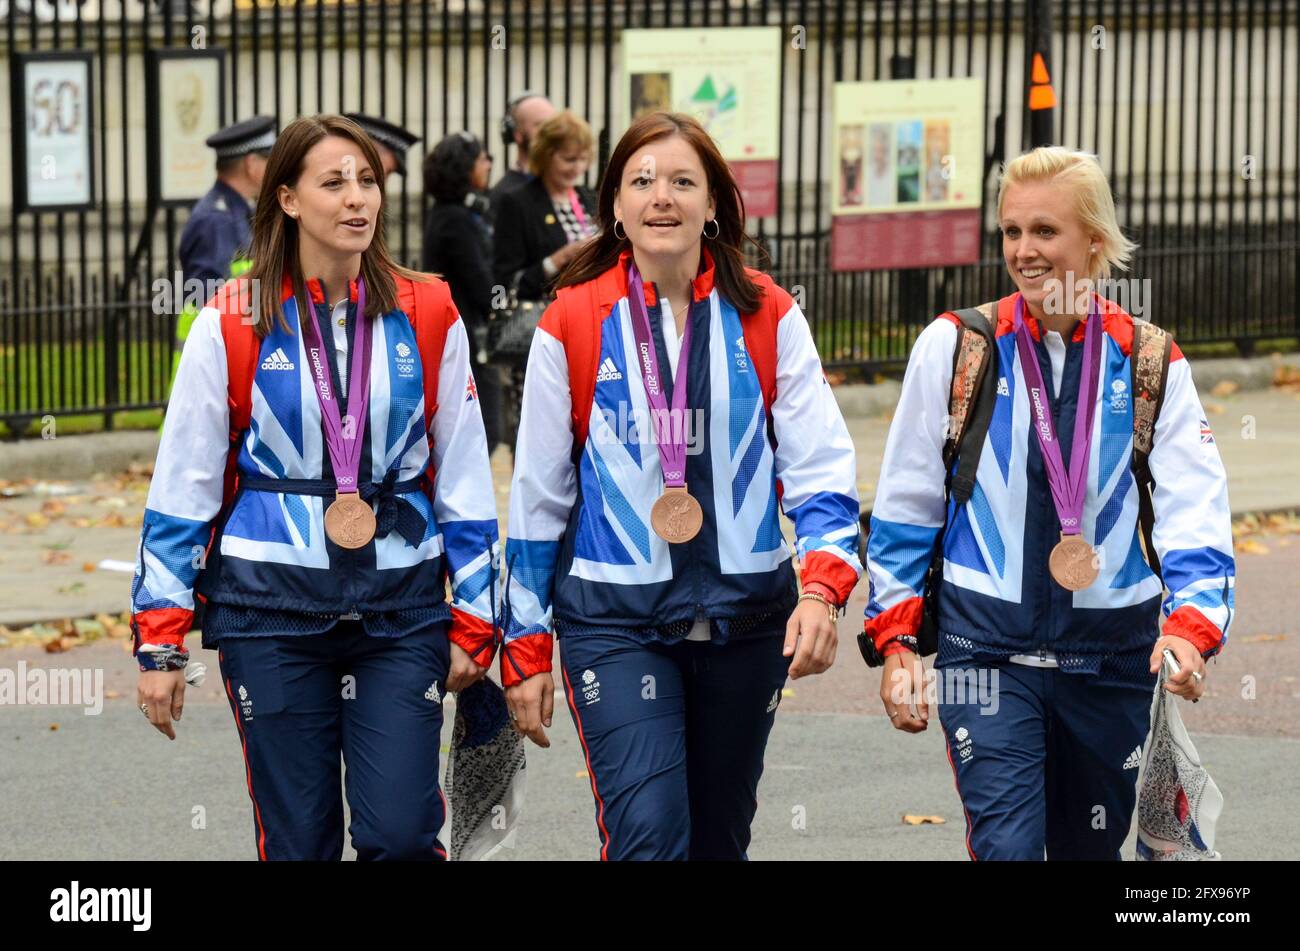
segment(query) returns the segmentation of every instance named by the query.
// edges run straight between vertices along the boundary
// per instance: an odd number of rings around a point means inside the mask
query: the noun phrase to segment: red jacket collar
[[[693,300],[697,301],[707,298],[714,289],[715,266],[713,257],[706,247],[701,246],[701,265],[692,283]],[[627,273],[633,256],[630,248],[621,251],[615,268],[622,294],[627,295]],[[647,306],[656,306],[657,302],[656,290],[652,283],[645,283],[644,287]]]
[[[327,304],[322,284],[318,278],[311,278],[306,281],[307,291],[313,305]],[[286,270],[282,276],[281,299],[282,303],[292,297],[294,293],[292,274]],[[356,279],[349,280],[348,295],[348,301],[353,304],[356,300],[357,286]]]
[[[1015,302],[1021,296],[1018,291],[999,300],[997,306],[997,325],[995,337],[1014,332],[1014,318]],[[1092,296],[1103,319],[1103,330],[1110,333],[1113,320],[1126,318],[1131,319],[1119,305],[1093,292]],[[1025,322],[1032,339],[1038,342],[1041,338],[1041,323],[1030,315],[1026,308],[1025,315]],[[1080,342],[1085,340],[1086,315],[1076,322],[1071,342]],[[1111,333],[1111,337],[1116,337],[1116,333]]]

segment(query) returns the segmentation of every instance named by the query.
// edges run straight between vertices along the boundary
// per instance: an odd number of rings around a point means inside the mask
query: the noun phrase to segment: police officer
[[[251,263],[245,257],[250,240],[253,205],[259,192],[268,156],[276,138],[275,119],[269,116],[255,116],[222,129],[206,139],[204,143],[215,150],[217,179],[211,190],[195,204],[181,234],[179,250],[180,265],[186,285],[193,279],[203,282],[220,281],[243,274]],[[173,379],[190,328],[199,309],[190,302],[179,316],[172,370]]]
[[[403,128],[383,119],[359,113],[346,113],[345,117],[356,123],[367,133],[377,146],[383,167],[385,177],[394,173],[405,176],[406,172],[406,154],[409,148],[421,138]]]

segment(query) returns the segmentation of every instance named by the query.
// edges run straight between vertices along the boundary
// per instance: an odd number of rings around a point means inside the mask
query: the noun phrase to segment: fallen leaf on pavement
[[[83,572],[92,572],[96,570],[96,565],[92,562],[83,562],[82,568]]]
[[[946,820],[942,817],[938,816],[927,816],[904,814],[902,818],[903,823],[914,826],[924,824],[945,824]]]
[[[1264,635],[1257,635],[1241,638],[1243,643],[1254,643],[1280,641],[1287,639],[1287,635],[1283,634],[1266,634]]]
[[[41,557],[42,562],[46,565],[60,565],[69,563],[72,558],[71,553],[66,551],[52,550],[47,550],[42,552]]]
[[[105,699],[117,699],[121,697],[121,693],[118,691],[109,689],[105,691]]]
[[[1252,539],[1243,539],[1235,543],[1235,550],[1242,553],[1255,554],[1267,554],[1269,550],[1266,546]]]
[[[50,724],[49,729],[51,731],[57,731],[59,728],[59,724],[55,723],[54,724]]]
[[[49,519],[45,516],[38,512],[27,513],[24,519],[27,525],[33,528],[43,528],[49,525]]]
[[[1237,392],[1240,388],[1240,384],[1234,381],[1225,379],[1220,381],[1212,387],[1210,391],[1211,395],[1218,397],[1225,397]]]
[[[1224,407],[1222,404],[1212,403],[1204,403],[1204,409],[1207,415],[1221,415],[1224,411]]]

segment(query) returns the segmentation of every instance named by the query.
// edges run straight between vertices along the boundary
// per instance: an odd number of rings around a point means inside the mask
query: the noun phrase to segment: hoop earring
[[[716,239],[720,234],[720,225],[716,218],[706,222],[702,234],[706,239]],[[715,226],[715,230],[714,234],[710,235],[707,232],[707,225],[712,222]]]
[[[622,223],[620,219],[615,219],[613,227],[613,233],[618,240],[626,240],[627,236],[625,230],[620,234],[620,227]]]

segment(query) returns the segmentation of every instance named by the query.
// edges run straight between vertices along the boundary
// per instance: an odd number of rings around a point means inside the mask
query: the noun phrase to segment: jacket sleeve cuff
[[[501,678],[503,687],[511,687],[536,674],[552,670],[552,636],[548,633],[536,633],[518,637],[503,643],[501,649]]]
[[[810,586],[819,585],[831,592],[831,599],[838,605],[845,605],[858,581],[859,574],[856,568],[848,562],[834,554],[823,551],[806,552],[800,580],[805,591],[810,590]]]
[[[1208,657],[1218,653],[1222,645],[1223,639],[1221,631],[1199,611],[1190,605],[1184,605],[1173,612],[1165,621],[1162,632],[1163,635],[1180,637],[1192,643],[1203,657]]]
[[[877,649],[884,654],[886,645],[895,638],[901,636],[916,636],[920,626],[923,603],[921,596],[914,596],[892,607],[873,618],[868,618],[864,624],[864,630],[872,639]]]
[[[449,640],[463,649],[475,663],[482,667],[491,665],[494,653],[494,631],[491,623],[459,609],[452,608],[452,619],[449,631]]]
[[[888,657],[897,654],[910,654],[915,652],[911,647],[906,644],[896,639],[891,641],[880,651],[883,657]]]
[[[133,633],[133,653],[137,654],[143,645],[183,647],[185,637],[193,623],[194,611],[182,608],[159,608],[132,614],[131,625]]]

